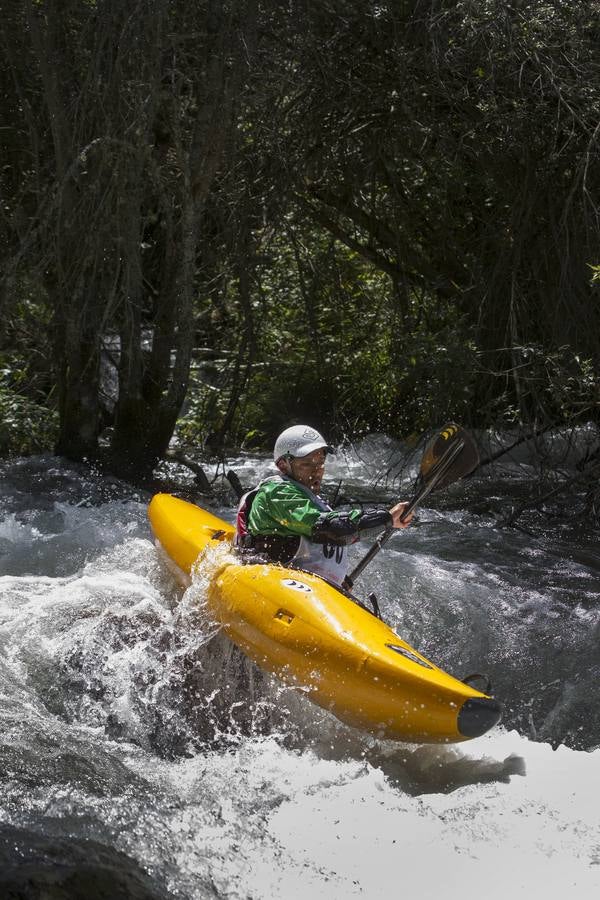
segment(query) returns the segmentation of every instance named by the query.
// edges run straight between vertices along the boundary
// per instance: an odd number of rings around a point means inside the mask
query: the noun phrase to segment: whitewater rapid
[[[205,584],[200,577],[184,592],[155,546],[146,521],[146,497],[114,482],[47,458],[3,463],[0,493],[0,835],[3,839],[0,887],[34,858],[38,872],[59,853],[62,866],[82,869],[81,848],[100,847],[102,864],[120,871],[130,863],[136,878],[148,878],[156,897],[202,898],[382,898],[398,892],[429,898],[573,897],[592,900],[600,890],[600,823],[597,795],[600,773],[597,677],[599,619],[596,572],[579,546],[567,557],[553,539],[532,543],[520,535],[499,534],[488,514],[463,513],[459,504],[423,509],[418,526],[374,563],[369,585],[377,590],[385,616],[413,644],[452,672],[486,668],[506,709],[505,725],[480,739],[449,747],[397,745],[359,734],[257,670],[218,633],[202,612]],[[368,487],[371,458],[347,462],[355,485]],[[261,459],[237,464],[248,483],[269,465]],[[232,519],[233,502],[214,511]]]

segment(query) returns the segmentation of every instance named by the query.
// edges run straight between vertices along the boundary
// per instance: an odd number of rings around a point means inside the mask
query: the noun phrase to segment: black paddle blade
[[[472,472],[479,465],[479,454],[473,438],[465,429],[454,423],[447,423],[427,446],[424,452],[420,468],[420,481],[426,484],[435,481],[435,490],[445,487]]]
[[[462,427],[450,422],[441,429],[426,447],[423,455],[415,493],[402,514],[401,519],[406,519],[430,492],[453,483],[474,470],[479,462],[479,455],[475,443],[470,435]],[[344,581],[344,587],[349,590],[356,579],[387,542],[394,532],[394,528],[389,528],[382,533],[366,555]]]

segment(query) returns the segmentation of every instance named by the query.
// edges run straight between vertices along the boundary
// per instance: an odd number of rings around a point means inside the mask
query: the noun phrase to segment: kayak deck
[[[303,688],[312,701],[329,710],[342,721],[383,738],[420,742],[455,742],[482,735],[500,720],[500,707],[497,701],[443,671],[399,637],[391,628],[337,588],[312,573],[270,564],[240,565],[229,558],[213,575],[209,584],[207,602],[210,613],[221,625],[227,636],[258,665],[289,684]],[[166,494],[156,495],[150,503],[149,517],[156,539],[176,565],[189,575],[203,549],[233,540],[233,526],[200,508]]]

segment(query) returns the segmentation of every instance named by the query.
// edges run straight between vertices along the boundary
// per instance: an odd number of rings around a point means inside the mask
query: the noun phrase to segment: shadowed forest
[[[474,429],[509,429],[526,436],[598,422],[600,339],[599,143],[600,125],[600,9],[596,3],[565,0],[412,0],[376,3],[371,0],[198,0],[21,0],[1,3],[0,256],[0,454],[17,455],[51,449],[73,460],[97,460],[125,477],[151,473],[170,445],[218,456],[228,447],[265,449],[284,425],[304,418],[337,439],[377,430],[405,440],[450,417]],[[597,481],[593,452],[587,475]]]

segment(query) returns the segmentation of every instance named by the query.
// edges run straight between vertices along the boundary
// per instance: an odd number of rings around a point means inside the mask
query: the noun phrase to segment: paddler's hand
[[[402,514],[409,504],[406,502],[400,502],[388,511],[392,517],[392,523],[394,528],[405,528],[409,525],[413,518],[413,513],[410,513],[408,517],[404,520],[401,520]]]

